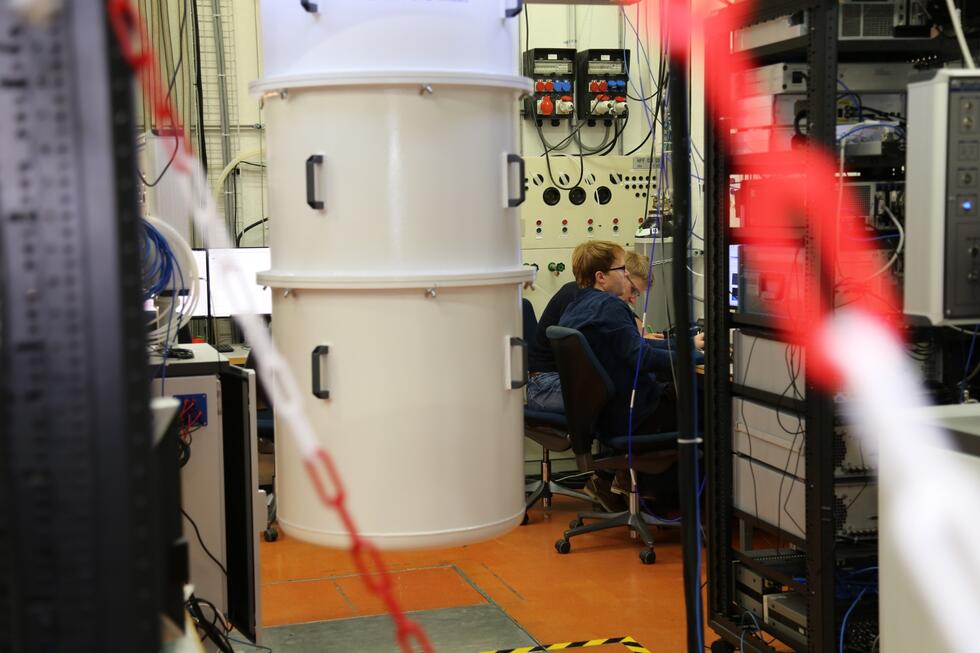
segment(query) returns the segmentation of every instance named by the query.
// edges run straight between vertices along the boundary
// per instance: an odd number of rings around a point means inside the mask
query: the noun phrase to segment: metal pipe
[[[681,498],[684,585],[687,625],[687,649],[689,653],[703,653],[703,625],[700,610],[700,542],[696,468],[699,451],[696,423],[696,387],[691,327],[690,282],[687,255],[691,225],[690,133],[689,108],[689,74],[688,55],[681,46],[673,49],[670,58],[670,106],[674,224],[673,249],[673,294],[676,323],[677,360],[678,460],[679,494]],[[689,0],[674,2],[676,10],[690,12]],[[691,36],[674,34],[670,37],[676,43],[688,43]]]

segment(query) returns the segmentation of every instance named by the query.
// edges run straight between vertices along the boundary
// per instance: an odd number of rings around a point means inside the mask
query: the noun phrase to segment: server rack
[[[822,653],[837,650],[841,611],[835,599],[835,567],[841,553],[836,543],[834,512],[835,489],[833,440],[835,413],[834,400],[815,385],[807,372],[804,401],[789,401],[756,389],[737,386],[730,381],[730,329],[748,329],[775,339],[785,338],[768,319],[732,312],[728,300],[730,283],[729,244],[739,244],[738,230],[730,227],[730,182],[733,175],[785,172],[768,169],[765,155],[731,154],[719,134],[732,125],[731,116],[717,115],[710,106],[706,112],[706,316],[708,341],[706,367],[706,456],[710,481],[707,488],[709,626],[720,638],[711,649],[722,653],[740,645],[745,652],[772,653],[777,650],[747,630],[734,606],[733,561],[807,597],[808,635],[805,647],[766,631],[795,650]],[[785,61],[809,65],[807,91],[811,142],[833,150],[836,144],[838,62],[932,62],[956,59],[959,54],[952,40],[838,39],[838,0],[754,0],[740,28],[806,11],[807,29],[805,35],[747,51],[758,66]],[[741,397],[794,412],[805,419],[805,537],[781,531],[734,508],[732,398]],[[737,518],[744,526],[773,533],[805,554],[805,580],[746,554],[733,546],[733,523]],[[805,292],[833,306],[835,285],[821,280],[833,279],[837,252],[820,252],[819,220],[795,242],[803,248],[809,275]],[[904,180],[904,153],[899,157],[876,157],[859,164]],[[706,56],[706,80],[720,74]],[[722,9],[717,20],[735,9]]]

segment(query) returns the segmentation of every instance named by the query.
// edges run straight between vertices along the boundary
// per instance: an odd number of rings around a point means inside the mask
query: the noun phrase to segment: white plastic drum
[[[271,97],[265,103],[268,132],[266,147],[270,196],[275,218],[272,234],[272,267],[302,273],[328,270],[339,275],[383,276],[452,270],[462,273],[520,268],[520,222],[516,206],[524,195],[523,163],[517,155],[516,99],[525,80],[511,77],[503,87],[483,80],[466,85],[405,83],[373,86],[333,86],[290,90],[285,98]]]
[[[261,7],[264,79],[294,85],[305,77],[327,74],[355,74],[362,80],[377,73],[394,70],[411,71],[453,71],[463,73],[517,74],[518,17],[524,0],[315,0],[308,2],[297,0],[263,0]]]
[[[506,278],[480,286],[438,287],[434,294],[423,289],[331,290],[292,290],[286,297],[281,290],[273,295],[273,330],[276,343],[304,387],[305,409],[317,428],[321,443],[334,457],[348,489],[347,501],[359,529],[382,549],[454,546],[493,537],[517,525],[523,517],[523,391],[516,387],[523,375],[521,350],[510,339],[521,334],[520,285]],[[338,517],[319,501],[283,422],[277,422],[277,460],[278,522],[291,537],[332,547],[346,547],[350,541]],[[314,350],[326,352],[319,356],[319,387],[314,387]]]

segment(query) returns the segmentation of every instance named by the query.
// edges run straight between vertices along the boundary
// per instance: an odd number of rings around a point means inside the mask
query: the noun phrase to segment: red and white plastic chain
[[[425,632],[418,623],[408,618],[395,597],[390,576],[384,566],[380,551],[370,542],[361,536],[345,503],[346,494],[332,458],[321,448],[317,448],[312,457],[306,461],[306,469],[320,499],[326,507],[336,510],[350,538],[352,555],[358,572],[368,589],[381,599],[396,627],[396,638],[403,653],[414,653],[419,649],[425,653],[435,653]],[[150,101],[155,118],[163,126],[173,128],[175,133],[182,132],[178,118],[164,91],[164,86],[157,70],[154,54],[144,25],[130,0],[107,0],[110,23],[124,58],[139,79],[144,94]],[[329,494],[319,474],[319,464],[323,467],[334,493]],[[179,169],[183,169],[178,158],[173,164]]]

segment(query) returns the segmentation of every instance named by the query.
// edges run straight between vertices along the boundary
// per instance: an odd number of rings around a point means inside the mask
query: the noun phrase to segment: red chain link
[[[435,653],[425,632],[418,623],[408,618],[394,596],[391,578],[375,545],[361,536],[346,505],[346,494],[333,459],[321,448],[317,448],[312,458],[304,463],[319,498],[326,507],[337,512],[350,538],[352,557],[364,583],[370,591],[381,599],[396,627],[396,638],[403,653]],[[157,122],[182,132],[176,111],[168,101],[145,26],[129,0],[108,0],[109,20],[123,56],[140,81],[144,95],[150,100]],[[318,472],[321,464],[332,489],[332,495],[328,493]]]

